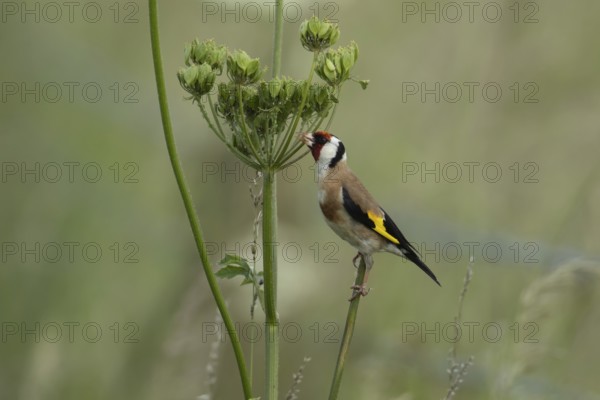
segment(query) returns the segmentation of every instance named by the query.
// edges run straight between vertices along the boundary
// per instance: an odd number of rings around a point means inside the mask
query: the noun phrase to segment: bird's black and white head
[[[334,168],[340,161],[345,161],[347,157],[344,145],[336,136],[324,131],[318,131],[311,133],[304,133],[300,136],[303,143],[307,145],[311,152],[313,157],[318,164],[320,170]]]

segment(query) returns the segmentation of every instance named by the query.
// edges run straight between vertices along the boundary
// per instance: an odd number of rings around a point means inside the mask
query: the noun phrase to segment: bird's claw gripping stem
[[[352,295],[349,301],[353,301],[355,299],[360,296],[366,296],[370,292],[370,288],[368,288],[363,284],[361,285],[354,285],[350,287],[353,291]]]

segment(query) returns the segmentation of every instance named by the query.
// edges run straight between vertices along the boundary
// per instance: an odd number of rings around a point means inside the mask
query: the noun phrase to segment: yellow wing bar
[[[400,244],[399,240],[394,237],[388,233],[384,225],[384,217],[379,216],[375,214],[368,210],[367,214],[369,218],[375,225],[372,229],[395,244]]]

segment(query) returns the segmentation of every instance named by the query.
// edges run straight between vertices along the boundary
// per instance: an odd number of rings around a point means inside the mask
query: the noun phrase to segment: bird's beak
[[[313,137],[312,133],[309,132],[299,133],[299,140],[300,140],[306,145],[310,148],[311,148],[314,143],[313,141]]]

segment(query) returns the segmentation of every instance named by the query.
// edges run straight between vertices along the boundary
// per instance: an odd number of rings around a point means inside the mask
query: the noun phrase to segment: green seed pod
[[[281,80],[280,80],[276,78],[269,82],[268,81],[268,85],[269,93],[272,99],[278,98],[281,91],[283,85]]]
[[[340,33],[338,26],[328,22],[319,20],[315,15],[312,18],[303,22],[300,27],[300,39],[304,48],[312,52],[324,50],[336,43]]]
[[[218,71],[219,76],[222,72],[223,67],[227,54],[227,49],[223,46],[222,46],[218,48],[214,50],[214,51],[211,55],[211,62],[210,64],[213,69],[213,70]]]
[[[227,57],[227,73],[232,82],[242,85],[247,85],[255,83],[259,81],[264,71],[260,69],[260,64],[258,58],[253,59],[249,57],[247,53],[241,50],[237,50]]]
[[[291,100],[294,96],[294,95],[297,90],[298,84],[295,80],[291,79],[288,79],[284,81],[283,86],[283,90],[285,93],[285,97],[286,101],[287,101]]]
[[[203,65],[198,66],[199,71],[198,82],[197,88],[203,95],[210,92],[214,85],[216,78],[216,74],[210,66],[206,64],[201,64]]]
[[[198,70],[195,66],[191,66],[187,68],[182,68],[179,73],[182,75],[184,84],[188,86],[189,87],[193,87],[195,84],[198,77]]]
[[[200,42],[196,38],[192,43],[192,54],[194,62],[198,64],[206,62],[209,54],[209,49],[214,42],[210,41]]]

